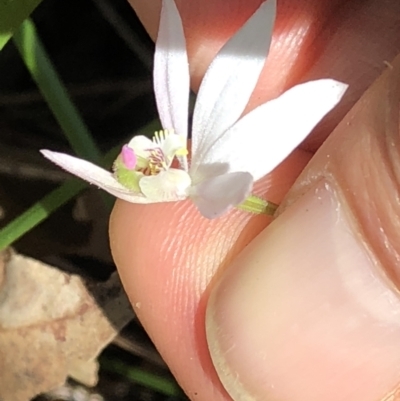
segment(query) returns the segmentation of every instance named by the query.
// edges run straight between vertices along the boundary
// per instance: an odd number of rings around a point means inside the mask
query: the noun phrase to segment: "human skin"
[[[201,401],[230,399],[221,382],[236,400],[285,400],[289,401],[384,400],[400,383],[400,354],[397,350],[400,341],[399,270],[399,139],[400,60],[393,61],[400,50],[400,2],[387,0],[279,0],[277,21],[270,55],[246,111],[276,96],[297,83],[319,78],[334,78],[351,85],[342,102],[285,162],[256,185],[256,192],[281,205],[274,223],[271,218],[251,215],[235,210],[216,220],[203,219],[189,201],[172,204],[136,205],[117,200],[110,223],[110,238],[113,255],[125,288],[139,318],[189,397]],[[197,89],[207,66],[220,48],[260,4],[260,0],[222,0],[184,1],[176,1],[185,27],[193,90]],[[152,38],[156,35],[161,1],[130,0]]]

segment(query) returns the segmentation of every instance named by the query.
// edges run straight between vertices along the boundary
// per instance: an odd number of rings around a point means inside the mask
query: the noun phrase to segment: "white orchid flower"
[[[223,47],[216,56],[207,70],[199,90],[193,116],[190,164],[187,159],[189,85],[190,81],[185,39],[181,19],[173,0],[163,0],[154,64],[154,88],[159,115],[164,131],[157,132],[153,140],[143,136],[135,136],[122,150],[111,173],[89,162],[64,154],[43,150],[44,156],[71,173],[128,202],[139,203],[172,202],[190,198],[206,218],[216,218],[234,206],[242,205],[251,194],[253,183],[273,170],[298,146],[324,116],[339,102],[348,86],[330,79],[318,80],[295,86],[279,97],[258,107],[243,117],[241,116],[255,87],[269,51],[276,11],[276,0],[266,0],[245,24]]]

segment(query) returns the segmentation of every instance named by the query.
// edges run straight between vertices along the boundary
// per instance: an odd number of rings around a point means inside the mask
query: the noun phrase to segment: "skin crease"
[[[201,401],[230,399],[220,383],[210,359],[205,338],[204,313],[208,295],[216,279],[230,262],[272,220],[263,216],[252,216],[236,210],[214,221],[203,219],[189,201],[172,204],[138,205],[117,201],[110,222],[110,238],[113,255],[124,285],[138,316],[178,380],[191,399]],[[340,1],[336,0],[278,0],[278,17],[271,52],[258,85],[249,103],[248,110],[278,95],[287,88],[297,83],[323,77],[332,77],[350,84],[350,89],[340,107],[328,116],[302,146],[271,174],[256,185],[256,192],[275,202],[281,202],[312,155],[344,115],[386,67],[384,62],[393,60],[400,49],[400,2],[385,0]],[[187,38],[193,89],[197,89],[206,68],[221,46],[260,4],[260,0],[205,0],[197,2],[180,0],[176,2],[181,13]],[[303,173],[292,191],[284,201],[286,206],[299,196],[307,185],[322,175],[329,175],[343,191],[360,224],[360,234],[372,235],[377,222],[364,217],[349,189],[353,189],[358,197],[364,194],[356,191],[359,177],[345,174],[352,165],[342,166],[339,152],[334,162],[330,163],[322,156],[317,156]],[[154,39],[158,24],[160,2],[152,0],[131,0],[132,5]],[[371,133],[371,145],[365,153],[358,154],[359,161],[369,160],[373,146],[385,151],[385,136],[375,137]],[[343,135],[323,146],[338,146],[344,135],[351,138],[361,131],[348,129]],[[384,122],[374,121],[372,133]],[[386,157],[376,158],[378,165],[385,163]],[[389,167],[396,178],[397,167]],[[378,245],[376,252],[385,253]],[[348,140],[354,149],[355,141]],[[374,198],[373,189],[368,195]]]

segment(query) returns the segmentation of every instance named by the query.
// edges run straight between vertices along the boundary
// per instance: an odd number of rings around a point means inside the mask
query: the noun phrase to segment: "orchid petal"
[[[191,184],[191,180],[189,175],[185,171],[176,169],[169,169],[169,170],[160,172],[158,175],[146,176],[140,179],[139,185],[143,194],[153,202],[166,202],[182,200],[187,198],[187,192]]]
[[[111,173],[87,161],[66,154],[45,150],[41,150],[41,153],[48,159],[67,171],[84,180],[104,190],[114,196],[132,203],[152,203],[140,194],[134,193],[123,186],[117,181],[115,179]]]
[[[204,166],[216,164],[223,162],[228,163],[230,171],[247,171],[252,174],[255,181],[270,172],[286,158],[308,135],[317,124],[341,99],[347,88],[345,84],[329,79],[322,79],[295,86],[277,98],[258,107],[244,117],[218,139],[201,161]],[[201,174],[200,168],[193,177]]]
[[[156,44],[153,75],[154,81],[154,88],[159,115],[164,129],[173,129],[178,134],[187,139],[188,123],[188,111],[190,84],[189,68],[184,33],[181,19],[174,1],[172,0],[163,0],[158,34]]]
[[[191,197],[194,202],[203,216],[210,219],[218,217],[227,211],[231,208],[240,204],[247,198],[251,191],[253,183],[253,178],[248,172],[235,172],[216,176],[201,183],[192,188],[193,193]]]
[[[129,141],[128,146],[135,151],[136,154],[142,157],[147,157],[150,149],[151,150],[160,147],[150,139],[148,137],[141,135],[137,135],[139,136],[135,136]]]
[[[259,8],[238,32],[227,42],[214,59],[205,74],[197,98],[193,119],[192,152],[192,164],[196,165],[212,145],[216,137],[233,125],[241,115],[257,82],[269,51],[276,11],[276,0],[267,0]]]

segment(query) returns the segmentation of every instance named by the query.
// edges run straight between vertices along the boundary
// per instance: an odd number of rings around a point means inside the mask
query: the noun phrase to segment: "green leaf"
[[[2,49],[11,37],[21,24],[33,11],[36,7],[40,4],[41,0],[0,0],[0,50]]]

